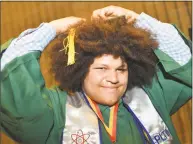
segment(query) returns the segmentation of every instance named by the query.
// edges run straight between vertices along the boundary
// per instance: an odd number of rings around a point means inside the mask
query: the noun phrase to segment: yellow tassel
[[[75,50],[74,41],[75,33],[75,29],[70,29],[69,33],[67,37],[67,38],[66,37],[63,41],[63,43],[64,49],[60,50],[61,51],[65,50],[65,54],[67,54],[68,51],[68,59],[67,66],[70,65],[74,64],[75,62]],[[65,47],[65,43],[66,39],[67,39],[67,43]]]

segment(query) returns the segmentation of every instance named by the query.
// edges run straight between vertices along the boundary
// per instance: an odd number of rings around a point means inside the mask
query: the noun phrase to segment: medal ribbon
[[[117,103],[113,106],[111,107],[110,111],[109,126],[109,128],[105,123],[103,117],[99,108],[98,105],[87,96],[86,96],[91,107],[96,114],[103,124],[110,137],[111,141],[114,142],[116,141],[116,131],[117,117],[118,107],[118,103]]]

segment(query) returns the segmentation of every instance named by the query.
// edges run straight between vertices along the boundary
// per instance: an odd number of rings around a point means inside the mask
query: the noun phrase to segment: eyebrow
[[[128,68],[126,63],[125,65],[123,62],[123,64],[117,67],[118,68]],[[93,67],[102,66],[109,67],[109,65],[103,64],[95,64],[97,65]]]
[[[119,67],[123,68],[128,68],[127,65],[128,64],[122,64],[122,65],[118,67],[121,68]]]

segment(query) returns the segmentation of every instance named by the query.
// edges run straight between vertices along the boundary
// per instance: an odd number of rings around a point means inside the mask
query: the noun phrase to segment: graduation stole
[[[109,126],[106,125],[103,118],[102,114],[97,104],[87,96],[86,97],[92,109],[101,121],[103,124],[106,130],[109,135],[112,142],[115,142],[116,140],[116,132],[117,120],[118,104],[117,102],[114,106],[113,105],[110,109],[109,125]]]

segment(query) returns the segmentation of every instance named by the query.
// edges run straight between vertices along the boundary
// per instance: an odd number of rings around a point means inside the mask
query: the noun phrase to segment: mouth
[[[116,92],[118,88],[119,87],[101,87],[103,88],[107,91],[112,92]]]
[[[104,88],[113,89],[117,89],[118,87],[117,85],[116,87],[110,86],[112,87],[106,86],[101,86]]]

